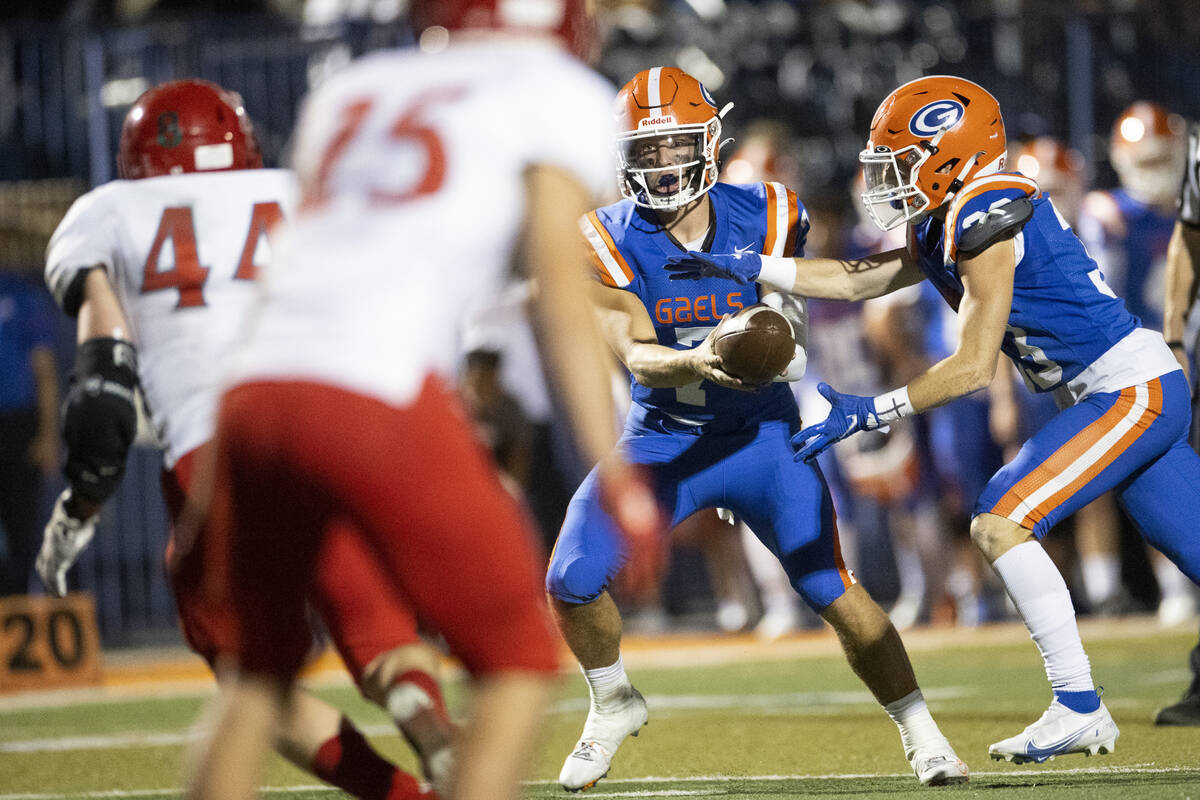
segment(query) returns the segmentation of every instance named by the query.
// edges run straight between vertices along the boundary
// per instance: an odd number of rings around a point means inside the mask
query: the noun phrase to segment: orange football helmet
[[[678,209],[706,193],[717,182],[721,119],[732,106],[731,102],[719,111],[711,95],[699,81],[681,69],[670,67],[655,67],[640,72],[621,89],[616,100],[619,186],[623,196],[643,207],[657,209]]]
[[[871,217],[884,231],[917,219],[949,201],[964,184],[976,177],[1003,170],[1006,156],[1006,137],[998,102],[990,93],[971,81],[953,76],[929,76],[906,83],[887,96],[874,114],[866,147],[858,156],[864,167],[866,190],[861,197]]]
[[[1181,181],[1186,161],[1185,126],[1181,117],[1170,113],[1160,105],[1140,100],[1127,108],[1116,121],[1112,134],[1110,156],[1122,186],[1133,198],[1149,205],[1168,207],[1174,203]]]
[[[1055,138],[1044,135],[1024,142],[1010,153],[1009,162],[1012,168],[1037,182],[1040,189],[1052,198],[1055,205],[1070,224],[1074,225],[1082,201],[1086,182],[1084,155]]]

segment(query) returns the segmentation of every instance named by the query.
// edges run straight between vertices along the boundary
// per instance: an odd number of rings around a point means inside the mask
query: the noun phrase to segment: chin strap
[[[974,167],[980,154],[976,152],[966,161],[964,167],[960,169],[949,185],[947,191],[944,202],[948,201],[953,198],[956,194],[964,185],[963,177]]]

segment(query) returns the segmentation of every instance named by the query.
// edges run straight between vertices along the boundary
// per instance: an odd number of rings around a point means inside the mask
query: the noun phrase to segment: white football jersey
[[[69,286],[81,270],[103,267],[117,294],[139,352],[139,378],[155,428],[164,449],[166,467],[213,436],[217,403],[233,353],[243,342],[247,312],[256,303],[256,274],[272,256],[268,228],[293,213],[296,199],[296,179],[289,170],[251,170],[184,174],[108,183],[78,198],[55,231],[48,248],[45,278],[60,305]]]
[[[428,373],[455,374],[460,323],[467,310],[502,290],[508,277],[524,213],[524,169],[535,164],[565,169],[598,195],[614,183],[612,86],[573,58],[546,44],[481,41],[454,45],[437,54],[397,51],[369,55],[329,79],[306,101],[297,135],[293,162],[301,183],[302,206],[280,239],[277,258],[263,279],[264,303],[235,371],[237,381],[300,379],[337,386],[399,406],[412,401]],[[563,253],[563,268],[583,268],[574,253]]]

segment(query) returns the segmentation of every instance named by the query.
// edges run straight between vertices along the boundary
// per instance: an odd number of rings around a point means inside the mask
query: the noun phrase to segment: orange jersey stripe
[[[775,255],[771,251],[776,238],[777,228],[776,219],[778,200],[778,196],[773,183],[765,182],[767,205],[767,222],[766,233],[763,246],[760,253],[770,255]]]
[[[624,276],[626,283],[634,281],[634,274],[627,262],[617,248],[611,235],[600,220],[595,210],[587,213],[586,218],[601,238],[609,253]]]
[[[1136,392],[1130,388],[1122,391],[1116,403],[1096,421],[1090,424],[1066,442],[1045,460],[1014,485],[989,512],[1000,516],[1009,517],[1026,497],[1030,496],[1064,470],[1084,453],[1133,408]]]
[[[588,260],[601,283],[614,288],[619,288],[606,267],[597,255],[589,249],[588,256]]]
[[[1066,487],[1053,495],[1030,512],[1021,523],[1023,527],[1031,528],[1038,522],[1105,469],[1119,456],[1127,450],[1137,438],[1143,434],[1161,413],[1162,407],[1162,389],[1160,380],[1156,379],[1148,383],[1148,395],[1147,408],[1143,411],[1136,423],[1099,459]]]
[[[788,232],[783,253],[777,254],[781,256],[790,256],[794,255],[797,241],[800,233],[800,219],[799,202],[796,194],[787,188],[788,216]]]

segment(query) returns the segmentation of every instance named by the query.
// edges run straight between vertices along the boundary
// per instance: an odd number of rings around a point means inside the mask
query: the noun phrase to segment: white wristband
[[[909,399],[908,386],[897,389],[878,396],[874,400],[876,414],[879,420],[885,424],[913,414],[915,411]]]
[[[788,257],[763,256],[761,258],[761,269],[756,281],[778,291],[791,294],[795,283],[797,271],[795,259]]]

